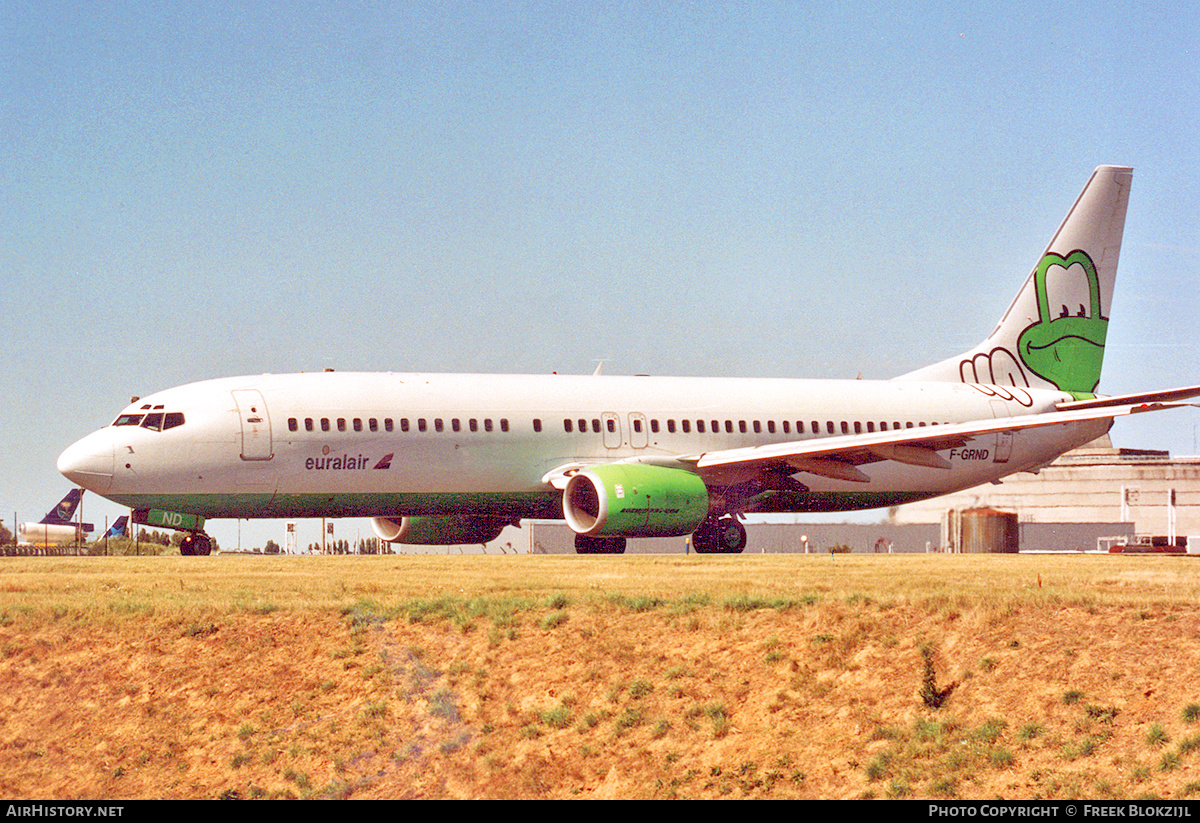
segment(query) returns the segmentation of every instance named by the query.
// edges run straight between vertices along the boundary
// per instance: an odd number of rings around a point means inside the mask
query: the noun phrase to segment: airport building
[[[1066,454],[1036,473],[1021,472],[1008,477],[1001,482],[893,509],[890,520],[897,524],[948,524],[960,512],[983,509],[1015,513],[1024,533],[1045,533],[1038,528],[1060,523],[1065,533],[1072,526],[1110,524],[1113,538],[1125,534],[1172,545],[1200,542],[1200,457],[1173,458],[1165,451],[1114,448],[1108,437]],[[1022,551],[1051,546],[1032,546],[1022,539]]]

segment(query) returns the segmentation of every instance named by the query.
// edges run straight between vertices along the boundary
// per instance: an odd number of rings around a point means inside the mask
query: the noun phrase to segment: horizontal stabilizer
[[[1162,391],[1064,402],[1057,404],[1056,408],[1061,411],[1092,409],[1126,405],[1198,405],[1196,404],[1180,404],[1178,401],[1200,396],[1200,386],[1191,386]]]

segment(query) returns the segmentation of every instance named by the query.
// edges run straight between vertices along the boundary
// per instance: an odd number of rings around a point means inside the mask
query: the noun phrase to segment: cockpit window
[[[113,422],[112,426],[138,426],[155,431],[163,431],[184,425],[186,416],[180,412],[165,412],[157,411],[146,414],[137,413],[131,414],[122,414]]]

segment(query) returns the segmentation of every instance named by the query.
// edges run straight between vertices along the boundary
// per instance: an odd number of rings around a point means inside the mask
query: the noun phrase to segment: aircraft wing
[[[704,476],[745,469],[787,468],[793,472],[804,471],[837,479],[865,482],[869,478],[856,468],[861,465],[887,460],[934,468],[949,468],[949,463],[936,452],[959,447],[980,436],[1107,418],[1193,404],[1171,401],[1145,400],[1146,396],[1137,396],[1145,402],[1090,406],[1093,401],[1084,401],[1084,407],[1044,413],[872,433],[817,438],[736,449],[722,450],[681,458],[681,462],[692,464]]]

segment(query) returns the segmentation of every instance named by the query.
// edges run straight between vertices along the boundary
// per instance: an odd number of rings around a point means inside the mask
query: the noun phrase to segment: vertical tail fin
[[[1098,166],[998,326],[981,344],[961,354],[905,375],[900,379],[985,383],[1046,388],[1056,388],[1080,398],[1092,397],[1099,383],[1109,314],[1132,177],[1132,168],[1116,166]]]
[[[67,494],[39,523],[43,524],[54,525],[70,524],[83,493],[83,489],[73,488]]]

